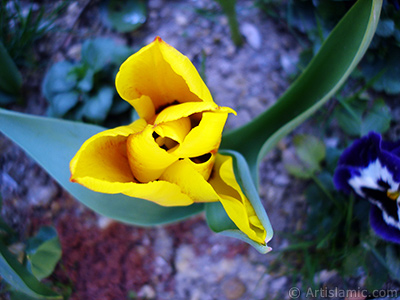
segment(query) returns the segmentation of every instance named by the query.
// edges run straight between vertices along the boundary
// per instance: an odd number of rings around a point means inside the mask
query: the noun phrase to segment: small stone
[[[28,191],[27,198],[30,203],[34,206],[39,206],[44,205],[46,204],[56,196],[58,192],[57,187],[53,184],[47,184],[49,185],[44,185],[32,186]]]
[[[281,277],[276,279],[272,281],[271,280],[270,286],[270,290],[273,294],[277,294],[279,291],[283,290],[285,285],[287,282],[287,278],[285,277]]]
[[[333,270],[330,271],[326,270],[322,270],[321,272],[317,273],[314,277],[314,282],[319,283],[325,283],[332,279],[334,277],[338,274],[337,271]]]
[[[140,290],[138,293],[138,295],[140,298],[149,299],[155,299],[156,297],[156,293],[154,289],[149,285],[144,285]]]
[[[280,58],[280,63],[282,67],[282,68],[286,73],[287,74],[293,74],[296,72],[297,68],[296,66],[298,62],[297,57],[294,57],[290,55],[281,55]]]
[[[227,299],[232,300],[239,299],[246,291],[246,287],[242,281],[239,278],[235,277],[234,278],[227,280],[223,282],[222,287],[223,292]]]
[[[99,228],[104,229],[108,227],[112,222],[113,224],[113,220],[104,216],[99,216],[98,220],[98,224]]]
[[[81,58],[81,53],[82,45],[80,44],[76,44],[72,46],[70,46],[68,51],[67,54],[68,57],[76,61],[79,61]]]
[[[179,14],[175,16],[175,21],[177,24],[177,25],[181,26],[185,26],[189,24],[189,21],[185,15]]]
[[[248,43],[253,49],[258,50],[261,48],[262,41],[260,33],[258,29],[252,24],[248,23],[244,23],[241,27],[241,32],[247,41]]]

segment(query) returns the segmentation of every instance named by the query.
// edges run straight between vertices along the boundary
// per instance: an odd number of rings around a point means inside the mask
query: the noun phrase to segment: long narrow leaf
[[[246,158],[252,168],[252,176],[257,181],[257,167],[260,160],[277,144],[279,140],[304,121],[323,105],[337,91],[360,61],[368,47],[375,32],[381,10],[382,0],[359,0],[341,20],[331,33],[309,65],[303,73],[270,109],[263,113],[251,122],[235,130],[224,134],[221,147],[227,149],[233,149],[242,153]]]
[[[69,162],[86,139],[106,128],[97,126],[56,119],[33,116],[0,109],[0,130],[18,144],[70,193],[85,205],[97,212],[106,216],[126,223],[145,226],[174,222],[186,218],[203,210],[203,205],[199,204],[183,207],[163,207],[146,200],[120,195],[111,195],[94,192],[75,183],[70,182]]]
[[[0,89],[7,93],[15,95],[20,93],[21,88],[22,84],[22,77],[19,71],[14,62],[8,53],[2,42],[0,40]]]

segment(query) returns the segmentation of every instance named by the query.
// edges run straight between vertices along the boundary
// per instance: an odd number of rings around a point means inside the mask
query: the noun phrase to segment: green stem
[[[320,189],[327,197],[338,209],[342,209],[342,206],[332,195],[325,187],[319,179],[313,174],[312,173],[311,177],[315,183]]]
[[[236,4],[236,0],[216,0],[220,5],[224,11],[228,19],[229,27],[230,27],[231,35],[232,40],[237,47],[240,47],[243,43],[243,39],[239,29],[239,25],[237,19],[236,10],[235,8]]]

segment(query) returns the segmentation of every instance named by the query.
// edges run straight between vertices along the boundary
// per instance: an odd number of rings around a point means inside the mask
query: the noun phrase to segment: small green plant
[[[49,14],[45,12],[45,7],[34,8],[32,4],[29,5],[28,10],[23,10],[19,0],[0,0],[0,64],[2,67],[0,71],[0,105],[2,106],[17,102],[23,102],[21,95],[22,77],[17,67],[29,64],[33,61],[33,43],[42,37],[54,27],[54,22],[59,13],[65,6],[66,1],[56,5],[54,10]]]
[[[6,284],[5,291],[9,292],[10,300],[27,299],[62,299],[62,296],[56,293],[45,284],[40,281],[50,276],[61,257],[61,247],[56,230],[52,227],[45,226],[40,228],[36,235],[24,241],[20,241],[17,234],[8,226],[4,220],[0,216],[0,275]]]
[[[62,1],[61,4],[57,4],[50,12],[46,12],[46,7],[43,5],[37,7],[31,4],[26,11],[23,9],[19,0],[0,0],[0,39],[4,44],[9,54],[18,66],[22,65],[33,58],[32,51],[34,42],[41,38],[47,33],[55,27],[55,21],[59,14],[65,7],[68,3],[68,1]]]
[[[305,228],[288,236],[291,244],[280,251],[279,262],[285,263],[287,273],[295,275],[294,281],[301,278],[304,287],[316,287],[320,284],[316,280],[315,274],[323,270],[335,270],[344,278],[359,276],[360,272],[366,275],[366,289],[380,289],[389,278],[399,280],[399,273],[396,268],[400,262],[397,248],[393,245],[379,239],[372,232],[369,226],[369,202],[352,195],[348,197],[335,189],[333,182],[333,174],[342,151],[334,147],[326,147],[323,142],[314,136],[304,135],[294,136],[295,155],[284,159],[285,167],[290,174],[298,178],[311,181],[305,192],[308,208]],[[370,130],[380,129],[385,132],[381,122],[370,123],[364,120],[360,124],[367,124]],[[358,126],[352,133],[359,135],[363,126]],[[353,122],[342,122],[343,129],[346,125],[352,128]],[[374,114],[374,105],[365,119]],[[353,117],[345,116],[354,121]]]
[[[48,71],[43,80],[42,89],[43,94],[49,103],[48,112],[49,116],[96,123],[104,123],[108,116],[120,115],[119,123],[127,119],[131,120],[131,112],[129,104],[121,100],[115,91],[114,86],[115,77],[119,66],[133,51],[126,46],[118,45],[111,39],[99,38],[85,41],[82,46],[81,61],[75,63],[67,61],[62,61],[55,64]]]

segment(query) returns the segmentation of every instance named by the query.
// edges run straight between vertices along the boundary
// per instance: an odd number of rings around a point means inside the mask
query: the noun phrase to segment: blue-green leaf
[[[220,202],[205,203],[206,211],[206,216],[208,225],[213,231],[221,234],[239,239],[249,244],[261,253],[267,253],[272,249],[266,244],[271,240],[273,235],[273,231],[265,210],[262,204],[257,190],[252,179],[250,171],[246,161],[240,153],[228,150],[220,150],[219,153],[231,156],[233,160],[233,165],[236,179],[240,186],[243,192],[250,202],[267,233],[265,245],[259,244],[248,238],[248,236],[238,229],[228,216]]]
[[[51,66],[51,67],[46,74],[43,81],[42,86],[42,92],[46,99],[51,102],[54,96],[60,93],[64,93],[69,92],[74,88],[77,82],[77,76],[71,71],[74,69],[74,65],[67,61],[61,61]]]
[[[163,207],[146,200],[120,195],[111,195],[94,192],[78,184],[70,182],[69,163],[84,141],[93,135],[106,129],[101,127],[87,124],[56,119],[33,116],[0,109],[0,130],[20,146],[34,159],[56,180],[68,191],[80,201],[93,210],[108,217],[127,223],[144,226],[148,226],[174,222],[186,218],[203,210],[204,206],[200,203],[184,207]]]
[[[107,38],[96,38],[85,41],[82,46],[82,61],[85,65],[89,66],[92,71],[97,72],[104,68],[108,64],[112,64],[119,65],[127,58],[131,55],[132,51],[129,47],[122,45],[117,44],[113,39]]]
[[[112,105],[115,91],[114,88],[109,87],[105,86],[100,89],[97,94],[89,98],[85,101],[81,112],[83,116],[90,120],[94,122],[102,122],[107,116]]]
[[[137,29],[145,23],[147,18],[147,9],[145,0],[107,0],[103,5],[102,14],[104,23],[108,26],[120,32],[128,32],[133,31]]]
[[[56,94],[51,98],[48,109],[48,114],[49,116],[58,117],[62,117],[77,104],[79,100],[79,93],[76,91],[69,91],[71,92],[67,92]]]
[[[40,280],[47,277],[52,274],[56,265],[60,259],[62,253],[61,246],[56,230],[52,227],[41,227],[37,235],[27,240],[27,246],[26,251],[28,262],[28,266],[35,277]]]

